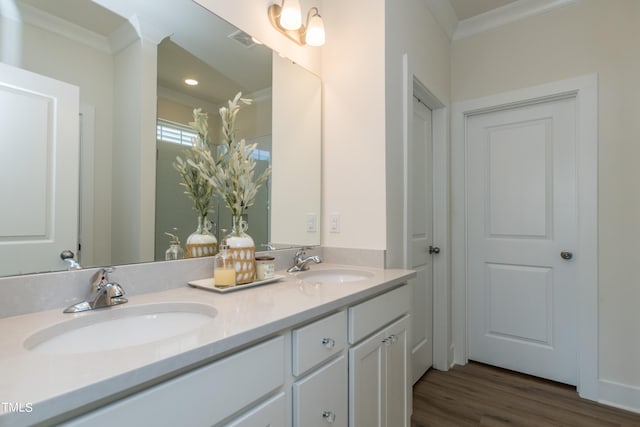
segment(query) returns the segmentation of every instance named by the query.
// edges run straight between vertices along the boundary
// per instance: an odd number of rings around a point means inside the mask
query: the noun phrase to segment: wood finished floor
[[[640,426],[640,415],[579,398],[574,387],[545,380],[473,362],[465,366],[457,366],[447,372],[431,370],[414,386],[412,427],[485,426],[536,426],[588,427],[597,426]]]

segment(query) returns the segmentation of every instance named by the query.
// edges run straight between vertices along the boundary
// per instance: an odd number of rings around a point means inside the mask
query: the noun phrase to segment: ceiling
[[[458,19],[460,21],[476,16],[489,11],[506,5],[514,2],[517,0],[449,0],[455,11]]]

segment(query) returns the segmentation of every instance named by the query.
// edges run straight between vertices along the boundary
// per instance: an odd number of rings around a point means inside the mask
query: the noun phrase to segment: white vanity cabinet
[[[187,373],[110,404],[67,422],[64,426],[73,426],[110,427],[116,425],[147,425],[172,427],[177,426],[212,426],[268,396],[283,386],[285,381],[285,341],[282,335]],[[231,426],[266,425],[277,426],[287,425],[286,421],[288,412],[285,394],[281,393],[231,422]]]
[[[292,345],[293,349],[292,370],[295,380],[293,387],[293,425],[297,427],[324,427],[328,425],[340,427],[348,427],[348,408],[347,381],[348,377],[346,352],[347,344],[347,315],[345,310],[316,321],[310,324],[292,331]]]
[[[411,394],[409,376],[409,363],[410,351],[408,339],[410,324],[410,288],[404,285],[392,291],[353,307],[349,309],[349,341],[355,344],[349,351],[349,387],[350,427],[392,427],[409,426],[411,409]]]
[[[280,331],[277,336],[238,351],[210,363],[107,404],[62,424],[68,426],[89,426],[94,427],[120,425],[187,426],[277,427],[408,427],[411,408],[409,367],[410,288],[405,284],[305,324]]]

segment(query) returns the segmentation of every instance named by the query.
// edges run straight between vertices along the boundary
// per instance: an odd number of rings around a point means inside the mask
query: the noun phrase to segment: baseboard
[[[599,380],[598,393],[598,400],[600,403],[637,413],[640,413],[640,387],[628,385],[602,379]]]

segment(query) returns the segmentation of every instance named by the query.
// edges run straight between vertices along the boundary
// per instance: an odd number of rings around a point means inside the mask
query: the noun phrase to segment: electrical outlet
[[[340,233],[340,214],[338,213],[331,213],[329,216],[329,232],[334,233]]]
[[[307,213],[306,218],[306,231],[311,233],[316,232],[317,232],[317,214],[313,213]]]

